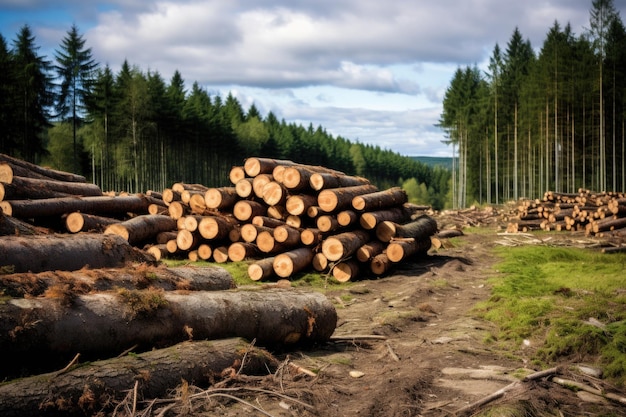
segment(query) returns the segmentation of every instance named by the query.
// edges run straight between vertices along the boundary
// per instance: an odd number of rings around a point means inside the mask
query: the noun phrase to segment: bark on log
[[[206,204],[205,202],[204,193],[197,194],[192,194],[188,204],[192,213],[203,215],[207,210]]]
[[[256,339],[258,345],[275,345],[326,341],[335,330],[337,319],[336,311],[325,295],[313,292],[269,290],[257,291],[194,291],[185,293],[145,290],[81,295],[75,297],[70,307],[63,306],[58,299],[45,298],[27,299],[11,299],[0,305],[0,350],[4,353],[0,358],[0,371],[3,377],[16,367],[28,367],[38,359],[52,362],[56,359],[65,364],[79,351],[85,360],[115,356],[127,347],[138,345],[136,352],[172,345],[191,338],[195,340],[241,337],[251,340]],[[18,358],[28,358],[28,363],[19,363]],[[50,363],[54,370],[60,363]]]
[[[227,238],[232,229],[236,226],[237,222],[234,218],[228,215],[221,216],[215,215],[217,216],[206,216],[201,219],[198,225],[198,231],[203,238],[209,240],[222,240]]]
[[[42,227],[38,227],[19,219],[4,215],[0,209],[0,236],[25,236],[41,234],[51,234],[50,230]]]
[[[85,196],[102,196],[102,191],[98,185],[84,182],[74,182],[53,180],[41,179],[36,179],[25,177],[14,176],[11,181],[10,184],[18,188],[18,197],[12,199],[17,199],[21,198],[25,199],[46,198],[50,197],[43,197],[46,192],[51,193],[59,193],[68,195]]]
[[[168,209],[168,215],[175,220],[177,220],[181,218],[189,213],[189,211],[188,207],[182,204],[178,201],[174,201],[169,204]]]
[[[240,200],[234,205],[233,210],[233,214],[236,218],[242,222],[246,222],[256,216],[262,216],[267,214],[267,207],[259,202],[250,200]]]
[[[241,232],[241,237],[243,241],[252,243],[256,241],[258,234],[265,231],[271,233],[273,229],[269,227],[264,226],[260,226],[250,223],[242,225],[240,230]]]
[[[235,262],[239,262],[247,259],[254,258],[258,258],[261,253],[259,249],[255,244],[247,242],[236,242],[231,244],[228,248],[228,257],[231,261]]]
[[[160,261],[163,259],[167,258],[169,254],[169,252],[165,243],[161,243],[163,244],[157,244],[151,245],[147,247],[144,247],[145,252],[154,257],[155,261]]]
[[[231,275],[225,269],[218,267],[194,267],[186,266],[172,267],[144,265],[138,267],[109,269],[103,268],[73,271],[47,271],[36,273],[29,272],[0,275],[0,290],[7,296],[16,298],[25,297],[30,298],[43,296],[63,298],[69,303],[74,296],[93,292],[114,290],[116,287],[130,289],[158,288],[167,291],[179,290],[196,291],[204,291],[225,290],[235,288],[235,282]]]
[[[113,218],[94,215],[78,212],[69,213],[65,220],[66,229],[71,233],[86,232],[97,232],[101,233],[110,225],[123,222],[122,220]]]
[[[273,236],[276,242],[288,245],[296,245],[301,243],[301,233],[299,229],[286,225],[281,225],[274,228],[273,232]]]
[[[300,244],[300,241],[292,242],[279,242],[273,237],[273,233],[267,231],[263,231],[258,234],[256,241],[256,245],[262,252],[267,253],[273,254],[286,251],[292,249]]]
[[[415,238],[417,241],[433,235],[437,233],[438,229],[436,221],[431,217],[427,215],[422,215],[413,221],[402,225],[389,221],[385,221],[377,225],[376,230],[376,237],[383,242],[388,242],[397,237],[402,238]]]
[[[205,204],[207,208],[211,209],[224,210],[230,210],[239,199],[240,197],[237,192],[237,187],[220,187],[218,188],[211,188],[206,191],[204,195]]]
[[[328,270],[329,264],[328,260],[324,254],[320,252],[316,253],[315,253],[311,263],[314,270],[320,272],[324,272]]]
[[[375,239],[365,244],[359,248],[356,252],[357,259],[361,262],[368,262],[377,255],[383,252],[387,245],[380,241]]]
[[[213,253],[213,258],[216,263],[224,263],[228,261],[229,260],[228,255],[228,247],[226,246],[219,246],[214,248]]]
[[[314,255],[314,253],[312,249],[305,247],[295,249],[279,254],[274,257],[273,266],[274,271],[279,277],[286,278],[305,269],[310,265]]]
[[[392,264],[388,257],[386,253],[380,253],[372,258],[370,262],[370,271],[377,276],[381,276],[387,273],[391,268]]]
[[[300,235],[301,241],[303,245],[308,246],[316,245],[322,241],[324,235],[319,229],[315,228],[307,228],[303,229]]]
[[[133,247],[120,236],[83,233],[68,235],[43,235],[22,237],[12,236],[7,236],[0,240],[0,266],[13,266],[15,272],[39,272],[51,270],[78,270],[86,266],[91,268],[120,267],[129,262],[151,262],[151,258],[142,251]]]
[[[251,177],[255,177],[261,174],[271,173],[276,166],[281,165],[286,165],[290,166],[295,164],[294,162],[287,160],[283,160],[266,158],[254,157],[249,157],[244,162],[244,169],[247,175]]]
[[[255,216],[254,218],[253,216],[251,223],[258,226],[264,226],[270,228],[274,228],[278,226],[286,224],[284,220],[277,219],[271,218],[267,216]]]
[[[370,212],[363,213],[360,218],[360,226],[367,230],[373,230],[380,222],[387,221],[391,221],[395,223],[405,223],[410,220],[412,212],[404,205],[403,206]]]
[[[132,245],[136,245],[149,239],[154,239],[158,233],[176,230],[176,221],[169,216],[144,214],[119,223],[115,223],[110,225],[105,229],[104,234],[115,234],[122,237]]]
[[[400,206],[403,204],[408,202],[408,196],[405,190],[399,187],[394,187],[392,188],[367,194],[357,196],[353,198],[352,203],[353,208],[358,211],[374,211],[396,206]]]
[[[182,197],[181,198],[181,193],[175,191],[170,188],[165,188],[162,192],[162,199],[165,204],[169,206],[172,203],[176,201],[181,201]]]
[[[47,168],[18,159],[5,154],[0,154],[0,163],[6,163],[11,169],[14,175],[25,177],[47,179],[72,182],[86,182],[86,178],[80,175],[58,170]],[[11,182],[9,181],[0,180],[3,182]]]
[[[275,206],[271,206],[267,207],[267,216],[278,220],[286,220],[287,217],[290,216],[286,209],[284,205],[273,205]]]
[[[316,220],[316,226],[321,232],[326,233],[335,231],[341,227],[336,216],[332,215],[321,215]]]
[[[38,200],[23,200],[1,201],[0,207],[5,214],[15,217],[24,218],[32,218],[58,216],[77,211],[90,214],[105,214],[109,215],[127,213],[145,214],[148,213],[148,207],[151,202],[146,196],[139,194],[115,197],[106,196],[78,197],[69,197]]]
[[[289,214],[298,216],[306,213],[309,207],[317,205],[317,196],[306,194],[299,195],[290,195],[287,199],[285,205],[286,209]]]
[[[343,283],[347,282],[351,280],[355,280],[359,275],[361,267],[359,263],[355,260],[351,259],[346,261],[340,262],[335,265],[332,270],[332,274],[335,279],[339,282]]]
[[[358,222],[359,218],[358,214],[352,210],[345,210],[338,213],[337,214],[337,220],[340,226],[345,227],[347,227],[352,226]]]
[[[251,280],[256,281],[264,280],[274,276],[274,272],[273,265],[274,257],[267,257],[262,259],[258,260],[251,264],[249,266],[247,270],[248,275]]]
[[[359,229],[342,233],[328,237],[322,242],[322,253],[331,261],[337,261],[350,256],[355,253],[357,249],[366,243],[370,240],[370,234],[366,231]]]
[[[318,205],[320,209],[326,212],[332,212],[347,209],[351,207],[352,199],[358,195],[366,194],[378,191],[377,187],[371,184],[365,184],[367,185],[362,185],[350,187],[345,187],[321,190],[318,196]]]
[[[398,240],[394,240],[390,242],[387,248],[386,253],[390,261],[395,263],[404,261],[410,257],[416,255],[416,256],[425,255],[431,246],[431,242],[430,237],[418,239],[412,238],[403,238]]]
[[[178,231],[176,241],[177,246],[180,250],[184,251],[188,251],[196,249],[199,245],[201,241],[201,236],[199,232],[192,232],[188,230],[183,229]]]
[[[343,187],[348,187],[369,184],[371,183],[367,178],[353,176],[332,174],[330,173],[314,173],[310,179],[310,185],[313,190],[318,191],[325,189],[329,189]]]
[[[283,173],[282,184],[283,182],[284,186],[292,192],[302,191],[303,190],[310,189],[310,178],[315,172],[308,168],[301,166],[293,166],[285,169]]]
[[[276,360],[265,350],[252,347],[248,341],[236,338],[210,341],[186,341],[167,348],[79,365],[63,373],[53,372],[12,381],[0,386],[0,415],[5,417],[38,416],[78,416],[108,414],[113,412],[115,406],[127,396],[127,392],[137,386],[137,397],[147,400],[165,397],[170,389],[179,385],[183,380],[198,386],[208,385],[214,377],[238,363],[243,363],[242,374],[263,375],[277,367]]]

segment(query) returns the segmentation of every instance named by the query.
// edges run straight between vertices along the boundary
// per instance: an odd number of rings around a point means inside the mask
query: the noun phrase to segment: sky
[[[384,0],[40,0],[0,0],[0,31],[10,47],[23,25],[29,24],[40,53],[51,60],[72,25],[76,25],[96,61],[118,72],[124,60],[144,71],[158,71],[166,81],[178,70],[189,88],[196,81],[212,96],[234,94],[246,112],[253,103],[263,116],[271,112],[288,123],[321,126],[332,135],[410,156],[452,156],[452,148],[444,143],[445,133],[436,126],[442,112],[442,100],[456,69],[476,65],[484,69],[497,42],[503,51],[516,27],[537,51],[556,20],[562,27],[569,23],[575,35],[583,34],[589,27],[591,0]],[[623,21],[626,15],[626,0],[613,0]]]

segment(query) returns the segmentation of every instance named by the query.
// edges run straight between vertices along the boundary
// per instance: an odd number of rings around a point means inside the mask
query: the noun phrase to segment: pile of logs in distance
[[[599,193],[581,189],[576,193],[559,193],[552,191],[546,192],[542,200],[523,200],[517,208],[519,220],[510,222],[507,228],[508,232],[539,230],[574,231],[584,231],[586,235],[591,235],[601,237],[613,234],[626,235],[626,194],[605,192]]]
[[[291,161],[252,157],[245,160],[242,166],[233,167],[229,173],[230,186],[212,188],[199,184],[176,183],[160,192],[148,191],[144,194],[106,195],[95,185],[86,183],[85,177],[38,167],[1,154],[0,172],[0,235],[37,234],[40,227],[49,227],[58,232],[61,222],[65,232],[76,234],[80,232],[120,236],[131,245],[142,248],[158,260],[165,258],[185,258],[218,262],[249,260],[248,276],[253,280],[289,277],[308,268],[330,273],[341,283],[366,274],[383,275],[389,272],[393,264],[421,256],[429,250],[437,230],[437,222],[424,212],[431,207],[409,204],[406,193],[399,187],[380,190],[366,179],[323,167],[299,164]]]

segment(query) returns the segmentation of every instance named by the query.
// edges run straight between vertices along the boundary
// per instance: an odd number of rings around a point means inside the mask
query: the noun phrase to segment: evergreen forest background
[[[279,119],[271,112],[263,116],[253,104],[245,110],[234,96],[211,95],[195,81],[190,88],[177,70],[167,82],[156,69],[145,71],[125,60],[118,72],[97,63],[75,24],[71,27],[52,57],[41,55],[29,25],[24,25],[10,43],[0,33],[0,152],[40,164],[84,175],[105,190],[139,192],[164,189],[175,182],[199,183],[212,187],[228,185],[228,172],[249,156],[262,156],[330,167],[352,175],[365,176],[381,189],[401,185],[414,203],[431,205],[436,209],[464,207],[474,203],[501,203],[510,199],[541,197],[547,189],[574,193],[578,188],[623,191],[626,178],[624,168],[626,125],[626,30],[611,0],[592,0],[589,30],[578,36],[555,21],[537,52],[516,27],[504,51],[496,43],[486,73],[475,65],[457,69],[444,98],[440,123],[453,150],[452,167],[446,161],[407,157],[394,152],[329,134],[322,126],[304,126]]]

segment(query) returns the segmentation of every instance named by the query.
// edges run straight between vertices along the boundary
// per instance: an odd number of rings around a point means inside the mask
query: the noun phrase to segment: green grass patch
[[[621,385],[626,385],[626,262],[626,254],[604,254],[588,249],[537,246],[496,248],[496,252],[503,260],[495,267],[499,275],[490,279],[493,290],[489,300],[478,304],[474,310],[476,314],[497,324],[499,330],[488,339],[493,343],[498,343],[505,347],[518,346],[525,338],[540,342],[540,346],[534,353],[533,361],[540,364],[550,364],[562,359],[577,361],[597,360],[604,367],[605,375],[614,379]],[[605,326],[593,325],[594,320]]]

